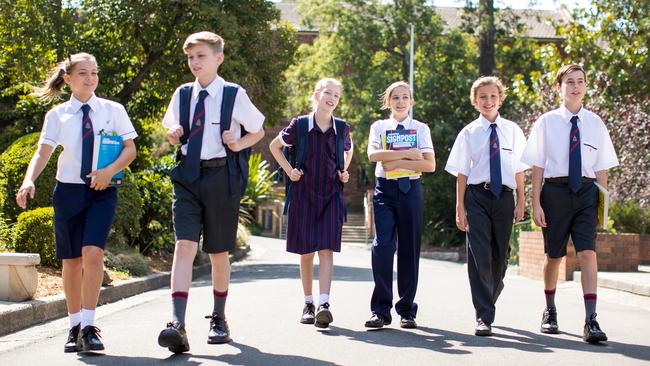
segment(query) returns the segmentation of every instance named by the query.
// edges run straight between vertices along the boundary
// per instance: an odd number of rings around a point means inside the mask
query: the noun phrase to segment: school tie
[[[575,193],[581,188],[581,163],[580,132],[577,124],[579,119],[578,116],[574,116],[570,120],[572,125],[570,133],[570,140],[569,163],[568,182],[570,190]]]
[[[495,122],[490,125],[491,128],[489,152],[490,150],[490,190],[494,197],[498,199],[500,196],[502,189],[502,180],[500,158],[500,149],[498,136],[496,128],[497,126]]]
[[[86,176],[92,171],[92,165],[94,141],[94,135],[92,123],[89,115],[90,107],[88,104],[83,104],[81,108],[83,113],[82,122],[82,153],[80,177],[86,184],[90,184],[91,180],[92,179]]]
[[[191,183],[197,180],[200,175],[200,157],[205,120],[205,111],[204,100],[208,95],[207,90],[201,90],[199,93],[199,97],[194,111],[194,115],[188,139],[187,153],[183,165],[183,174],[186,180]]]
[[[405,194],[410,190],[410,178],[408,177],[401,177],[403,178],[398,178],[398,186],[399,190]],[[402,124],[398,124],[396,128],[396,130],[401,131],[399,130],[404,130],[404,126]]]

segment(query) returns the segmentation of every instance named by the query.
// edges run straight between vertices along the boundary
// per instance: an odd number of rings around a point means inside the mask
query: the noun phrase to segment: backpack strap
[[[294,168],[301,169],[304,167],[306,147],[308,142],[309,122],[309,116],[299,116],[296,121],[298,125],[298,137],[296,145],[290,148],[290,162]],[[283,214],[288,214],[289,205],[291,200],[292,190],[292,182],[288,176],[285,178],[285,201]]]
[[[345,170],[345,155],[344,151],[345,135],[345,131],[347,125],[345,121],[337,118],[334,118],[336,130],[336,162],[337,170],[341,171],[341,172]]]
[[[187,143],[190,131],[190,108],[192,93],[193,88],[191,83],[188,83],[181,86],[179,90],[179,121],[181,126],[183,130],[183,134],[180,139],[181,143],[177,150],[177,156],[176,154],[177,161],[180,161],[181,153],[181,146]]]
[[[234,152],[230,150],[226,144],[222,142],[226,151],[227,165],[229,180],[229,193],[232,198],[235,192],[233,188],[239,183],[240,185],[240,195],[244,195],[248,179],[248,159],[250,155],[250,147],[239,152]],[[223,90],[220,114],[220,131],[221,135],[225,131],[230,130],[234,105],[239,86],[233,83],[225,82]],[[241,129],[241,138],[247,133],[243,127]]]

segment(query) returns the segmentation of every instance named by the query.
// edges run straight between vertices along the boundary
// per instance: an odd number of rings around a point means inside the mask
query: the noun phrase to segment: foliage
[[[138,189],[137,177],[128,170],[125,172],[122,186],[118,187],[118,204],[115,216],[107,242],[110,247],[124,248],[137,245],[136,240],[141,232],[141,219],[143,215],[143,200]]]
[[[22,210],[18,206],[15,199],[16,194],[19,188],[22,184],[23,178],[33,154],[36,150],[39,137],[39,133],[31,133],[20,138],[16,141],[0,155],[0,211],[9,222],[14,222]],[[51,206],[51,192],[53,191],[56,181],[55,177],[56,173],[56,161],[61,149],[57,149],[52,155],[49,163],[42,172],[35,183],[36,190],[34,199],[28,200],[28,208],[44,207]]]
[[[39,253],[42,265],[50,266],[60,268],[61,262],[56,257],[56,246],[53,222],[54,211],[52,207],[41,207],[21,213],[18,218],[14,232],[14,242],[10,243],[9,248],[18,253]]]
[[[136,249],[116,250],[111,249],[104,252],[104,262],[105,266],[116,271],[125,272],[132,276],[142,276],[147,274],[149,269],[149,261],[140,253]]]
[[[618,232],[644,234],[650,234],[650,206],[641,207],[639,203],[632,199],[628,199],[622,202],[611,202],[609,209],[609,216],[614,222],[614,227]]]
[[[271,172],[269,169],[269,164],[266,160],[262,160],[261,153],[251,154],[249,162],[249,181],[245,193],[240,202],[241,207],[252,217],[256,217],[256,209],[261,203],[274,198],[273,183],[274,185],[274,176],[279,172],[275,171]]]

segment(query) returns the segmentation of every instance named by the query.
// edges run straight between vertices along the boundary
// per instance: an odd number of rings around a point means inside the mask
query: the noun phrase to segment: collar
[[[560,113],[562,116],[565,123],[570,124],[570,119],[575,115],[577,115],[579,119],[578,123],[581,124],[585,119],[585,111],[584,106],[581,106],[581,107],[577,114],[574,114],[570,111],[562,104],[559,108]]]
[[[71,96],[70,101],[73,113],[78,113],[81,108],[84,104],[88,104],[90,107],[92,111],[97,112],[99,107],[99,104],[98,99],[94,93],[93,93],[89,100],[85,103],[80,101],[73,95]]]
[[[493,123],[488,120],[481,114],[478,119],[479,122],[484,130],[487,130],[491,127],[489,126]],[[502,129],[503,121],[499,113],[496,118],[494,123],[495,123],[498,129]]]
[[[392,113],[389,118],[389,122],[390,120],[394,128],[391,129],[396,129],[399,124],[403,125],[405,130],[407,130],[411,129],[412,122],[413,120],[411,116],[407,116],[402,122],[397,121],[393,116]]]
[[[311,112],[308,116],[308,129],[310,132],[312,128],[313,129],[315,125],[315,112]],[[337,134],[336,125],[333,114],[331,117],[332,121],[332,127],[334,131],[335,134]]]
[[[205,89],[209,94],[208,98],[216,98],[217,94],[221,93],[225,83],[224,79],[217,75],[215,79],[205,88],[202,87],[198,81],[198,79],[194,81],[192,91],[192,95],[193,99],[197,99],[200,91]]]

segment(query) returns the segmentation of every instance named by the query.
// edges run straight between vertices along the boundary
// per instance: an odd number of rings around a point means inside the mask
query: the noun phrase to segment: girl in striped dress
[[[349,125],[333,116],[333,112],[338,104],[342,90],[341,82],[331,78],[325,78],[318,82],[311,97],[313,112],[308,115],[294,118],[270,144],[271,152],[291,181],[291,195],[287,202],[288,206],[287,252],[300,254],[300,271],[305,300],[303,312],[300,322],[304,324],[312,324],[320,328],[326,328],[334,320],[329,308],[329,298],[333,269],[333,252],[340,252],[342,228],[345,214],[345,206],[343,194],[343,184],[348,182],[349,176],[347,169],[352,158],[352,145]],[[318,253],[320,295],[318,309],[315,308],[312,293],[312,282],[314,253]],[[283,146],[298,150],[298,143],[304,143],[304,157],[298,166],[292,166],[282,152]],[[341,139],[340,133],[343,137],[343,169],[337,168],[337,134]],[[301,130],[306,134],[301,138]]]

